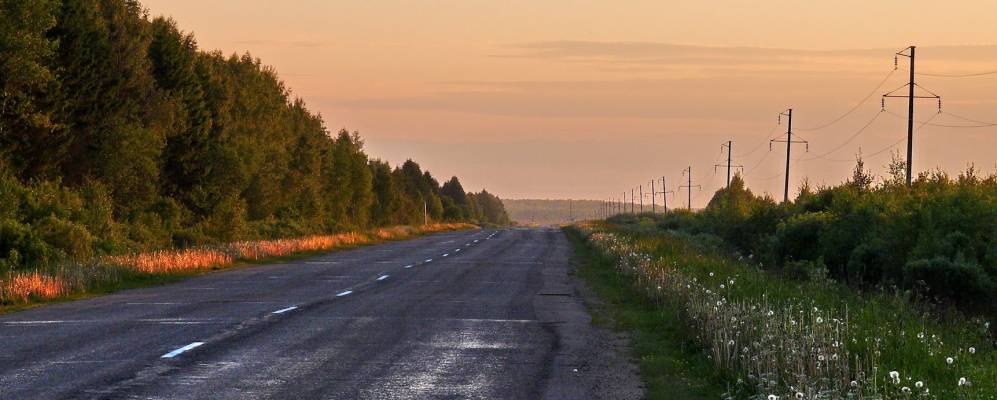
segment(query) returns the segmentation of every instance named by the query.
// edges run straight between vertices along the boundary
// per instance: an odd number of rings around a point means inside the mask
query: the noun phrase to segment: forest
[[[428,221],[509,224],[502,202],[490,192],[466,193],[456,176],[442,183],[413,160],[394,166],[365,154],[360,134],[343,130],[334,131],[281,81],[274,69],[249,54],[227,56],[218,51],[201,51],[194,37],[169,18],[151,18],[139,2],[132,0],[5,0],[0,3],[0,272],[39,267],[64,260],[85,261],[99,256],[259,239],[296,237],[396,225],[420,225]]]

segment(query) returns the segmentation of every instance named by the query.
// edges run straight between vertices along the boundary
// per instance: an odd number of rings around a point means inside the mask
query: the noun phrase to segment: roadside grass
[[[208,274],[216,271],[283,262],[392,241],[402,241],[427,234],[476,228],[469,224],[433,224],[425,227],[397,227],[379,228],[364,232],[353,232],[337,235],[252,242],[242,242],[218,246],[173,250],[165,250],[141,254],[122,255],[83,263],[66,263],[42,269],[12,272],[0,277],[0,314],[19,311],[47,304],[77,300],[124,290],[175,283],[192,277]]]
[[[604,258],[605,267],[620,278],[619,284],[633,289],[631,294],[678,316],[675,322],[684,338],[705,347],[712,368],[731,382],[738,382],[727,395],[740,399],[774,398],[779,399],[997,399],[997,358],[993,338],[987,334],[988,321],[963,316],[954,310],[933,308],[915,300],[903,292],[877,292],[859,293],[831,280],[801,281],[760,269],[748,259],[736,259],[720,251],[714,251],[691,237],[634,224],[598,223],[578,228],[590,248]]]
[[[565,227],[564,231],[572,245],[579,265],[575,272],[596,294],[602,302],[586,304],[592,313],[593,323],[616,330],[630,333],[634,356],[638,363],[648,399],[692,400],[697,399],[719,399],[724,392],[724,381],[704,355],[702,347],[694,343],[683,330],[685,325],[679,318],[678,310],[672,307],[662,307],[647,298],[633,283],[632,279],[617,273],[612,260],[587,244],[579,231],[572,227]]]

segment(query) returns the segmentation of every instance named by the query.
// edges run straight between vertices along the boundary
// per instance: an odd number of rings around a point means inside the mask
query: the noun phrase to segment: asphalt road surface
[[[569,268],[570,246],[557,229],[511,229],[452,232],[338,252],[292,262],[235,269],[194,278],[176,284],[133,290],[0,316],[0,399],[116,398],[163,399],[312,399],[533,399],[640,398],[640,383],[621,346],[608,333],[592,327]]]

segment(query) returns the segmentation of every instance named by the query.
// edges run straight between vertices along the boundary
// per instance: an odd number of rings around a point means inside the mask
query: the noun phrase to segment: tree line
[[[302,100],[294,97],[273,68],[248,54],[225,56],[220,51],[200,51],[192,34],[183,32],[171,18],[150,18],[138,0],[0,0],[0,264],[14,269],[65,257],[84,258],[97,254],[258,238],[282,237],[432,221],[464,221],[485,224],[509,224],[501,200],[486,191],[467,194],[455,176],[442,185],[412,160],[395,167],[366,155],[358,132],[329,132],[321,116],[310,111]]]

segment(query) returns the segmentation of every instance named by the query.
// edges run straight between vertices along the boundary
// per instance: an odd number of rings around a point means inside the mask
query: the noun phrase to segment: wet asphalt
[[[570,246],[560,230],[549,228],[450,232],[349,250],[283,263],[234,269],[192,278],[176,284],[124,291],[90,299],[58,304],[0,316],[0,399],[60,399],[64,398],[155,399],[567,399],[606,397],[589,391],[593,380],[578,368],[587,364],[589,318],[569,279]]]

